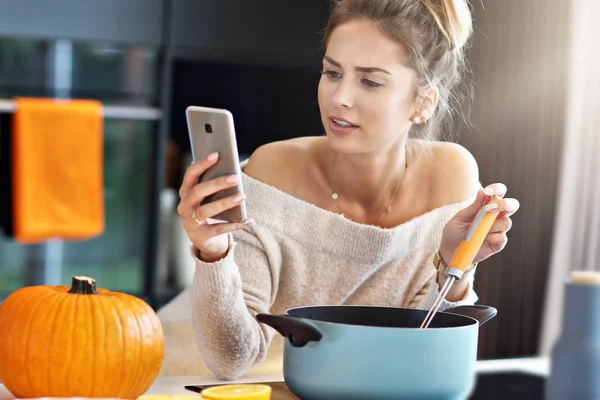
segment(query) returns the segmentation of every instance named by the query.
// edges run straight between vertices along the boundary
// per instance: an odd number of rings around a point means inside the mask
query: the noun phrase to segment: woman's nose
[[[352,93],[352,89],[350,85],[350,82],[342,80],[339,84],[333,96],[333,101],[336,106],[340,107],[351,108],[354,103],[354,94]]]

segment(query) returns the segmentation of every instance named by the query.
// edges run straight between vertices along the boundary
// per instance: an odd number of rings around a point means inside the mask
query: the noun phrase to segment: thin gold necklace
[[[398,189],[406,173],[407,169],[407,162],[405,159],[405,170],[400,178],[397,183],[393,193],[386,208],[375,225],[379,225],[385,216],[389,214],[392,210],[392,204],[395,197]],[[339,202],[339,196],[334,187],[333,182],[333,169],[335,158],[335,152],[333,152],[330,170],[330,181],[332,182],[331,186],[333,191],[331,196],[334,201],[335,199],[340,215],[345,217],[343,211]]]

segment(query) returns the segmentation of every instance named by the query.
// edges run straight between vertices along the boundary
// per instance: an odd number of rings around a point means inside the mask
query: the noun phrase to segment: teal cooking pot
[[[320,306],[298,307],[287,310],[285,315],[257,314],[257,320],[274,328],[286,338],[284,350],[284,379],[290,390],[303,400],[322,400],[437,399],[451,400],[466,399],[473,389],[475,384],[478,337],[478,327],[496,315],[497,310],[489,306],[476,305],[456,307],[437,313],[428,329],[419,329],[421,323],[427,314],[427,310],[364,306]]]

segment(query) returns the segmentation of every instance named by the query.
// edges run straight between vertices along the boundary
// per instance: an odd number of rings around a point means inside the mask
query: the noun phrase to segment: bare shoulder
[[[430,149],[431,164],[430,176],[434,185],[433,196],[437,205],[451,204],[463,201],[475,195],[480,187],[479,168],[476,160],[469,150],[460,144],[449,142],[430,142],[428,146]]]
[[[317,145],[315,137],[302,137],[282,141],[272,142],[261,146],[253,152],[244,168],[244,173],[255,179],[267,184],[288,192],[287,183],[297,177],[299,172],[305,168],[312,156],[315,146]]]

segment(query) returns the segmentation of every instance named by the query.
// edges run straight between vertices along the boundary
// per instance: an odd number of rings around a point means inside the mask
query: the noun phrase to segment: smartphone
[[[185,111],[192,154],[194,162],[202,159],[214,152],[218,152],[219,156],[217,163],[212,166],[200,177],[199,182],[203,182],[224,176],[236,174],[240,177],[237,186],[218,192],[205,198],[201,204],[209,203],[239,193],[243,193],[243,189],[233,116],[230,111],[223,109],[195,106],[188,106]],[[229,222],[245,222],[247,218],[245,203],[241,204],[212,217],[218,220]]]

